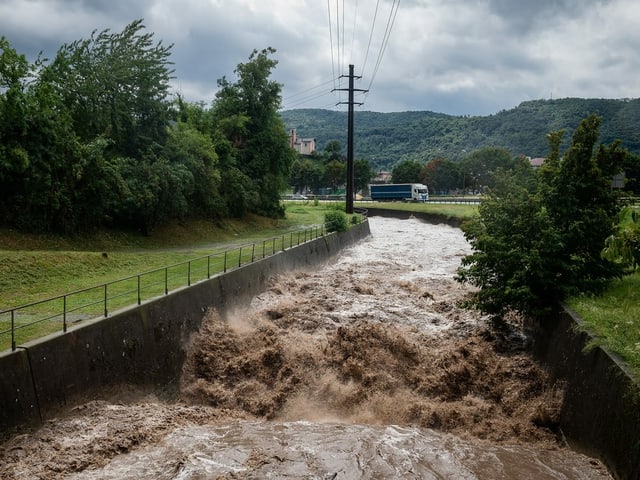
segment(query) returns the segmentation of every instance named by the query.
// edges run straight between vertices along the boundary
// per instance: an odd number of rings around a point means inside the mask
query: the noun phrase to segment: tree
[[[219,90],[214,103],[214,117],[219,123],[229,119],[238,119],[233,122],[234,128],[222,129],[236,151],[237,168],[253,182],[257,201],[254,205],[255,213],[273,217],[284,216],[284,209],[280,203],[280,195],[286,188],[291,166],[295,158],[295,151],[290,148],[288,136],[278,112],[281,100],[281,85],[269,79],[271,72],[278,62],[268,57],[276,51],[270,47],[259,52],[254,49],[247,63],[237,65],[235,72],[238,78],[236,83],[231,83],[224,77],[218,81]]]
[[[446,159],[433,159],[425,164],[422,168],[419,175],[419,180],[423,183],[427,185],[432,193],[447,193],[451,190],[461,187],[461,179],[459,165]]]
[[[419,180],[419,176],[422,166],[419,162],[411,160],[404,160],[394,166],[391,172],[392,180],[393,183],[417,183]]]
[[[498,147],[485,147],[471,153],[464,159],[460,162],[460,169],[465,177],[465,187],[481,190],[494,185],[494,176],[498,169],[508,169],[513,168],[515,160],[511,153],[507,149]]]
[[[627,206],[619,212],[615,233],[606,239],[605,243],[605,247],[602,252],[602,256],[611,261],[619,263],[633,271],[640,266],[640,213],[634,210],[633,207]]]
[[[328,142],[323,149],[323,154],[328,161],[336,160],[340,161],[345,160],[342,151],[342,147],[341,143],[337,140],[333,140]]]
[[[355,160],[354,165],[354,184],[356,191],[360,191],[367,188],[370,181],[377,173],[372,169],[370,164],[368,160],[361,158]]]
[[[635,195],[640,195],[640,156],[633,154],[629,154],[624,162],[624,169],[626,182],[625,185],[625,190],[631,192]]]
[[[162,154],[174,165],[183,165],[190,173],[190,182],[193,186],[192,191],[188,193],[187,197],[190,214],[200,216],[210,217],[215,215],[221,201],[219,190],[221,176],[218,167],[218,158],[213,142],[210,137],[185,123],[179,122],[169,130],[167,142]]]
[[[473,254],[464,257],[456,279],[480,287],[470,302],[484,312],[499,315],[511,309],[533,315],[546,312],[568,296],[581,292],[596,292],[621,271],[621,267],[599,256],[605,240],[612,232],[612,221],[616,212],[616,199],[611,187],[611,178],[620,170],[625,154],[618,142],[595,148],[600,122],[599,117],[592,116],[583,120],[573,136],[572,144],[562,157],[558,154],[563,132],[553,132],[548,137],[551,152],[536,176],[525,159],[519,159],[514,169],[499,169],[487,199],[479,206],[479,216],[464,226],[465,235],[473,247]]]
[[[51,84],[69,111],[73,122],[73,128],[81,141],[89,142],[100,136],[111,139],[113,154],[133,157],[144,154],[155,144],[164,144],[168,115],[169,104],[167,98],[172,71],[169,59],[171,46],[164,46],[161,41],[153,45],[153,33],[143,33],[142,19],[128,24],[121,33],[112,33],[108,30],[92,33],[90,39],[83,39],[61,46],[52,64],[43,69],[41,76],[42,80]]]
[[[324,173],[321,162],[317,159],[313,160],[309,158],[299,157],[292,166],[290,183],[296,192],[305,192],[308,188],[315,192],[322,186],[322,180]]]
[[[324,180],[325,185],[328,185],[334,192],[340,187],[345,185],[346,181],[347,168],[346,163],[338,160],[332,160],[327,163],[325,167]]]

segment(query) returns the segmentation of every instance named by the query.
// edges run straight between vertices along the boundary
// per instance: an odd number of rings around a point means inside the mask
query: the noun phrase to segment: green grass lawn
[[[469,219],[476,215],[478,211],[477,205],[471,204],[450,204],[428,203],[385,202],[356,202],[356,206],[364,208],[370,208],[394,210],[399,210],[415,212],[424,212],[442,216],[448,218],[459,218],[464,220]]]
[[[630,367],[638,379],[640,379],[640,270],[633,275],[614,280],[606,291],[601,296],[581,296],[570,299],[566,304],[583,319],[587,330],[594,335],[594,345],[601,345],[618,354]]]
[[[286,202],[286,218],[275,220],[252,216],[239,220],[229,220],[215,224],[211,222],[195,221],[180,225],[172,225],[157,230],[150,236],[143,236],[134,232],[96,232],[79,236],[39,235],[21,234],[11,230],[0,230],[0,311],[87,289],[85,292],[22,309],[14,317],[18,343],[62,329],[63,319],[67,323],[104,314],[105,296],[103,284],[109,283],[107,308],[109,312],[137,303],[139,290],[143,301],[165,293],[166,289],[170,290],[205,279],[208,275],[223,272],[225,264],[231,268],[240,262],[244,263],[300,241],[297,234],[300,229],[322,224],[327,211],[336,208],[331,204],[313,204],[309,202]],[[0,314],[0,351],[10,346],[11,313]],[[246,246],[256,242],[254,249]],[[63,318],[62,311],[69,313]]]

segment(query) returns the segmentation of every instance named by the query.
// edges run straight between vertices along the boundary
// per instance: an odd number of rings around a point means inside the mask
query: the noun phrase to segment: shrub
[[[345,213],[339,210],[332,210],[325,213],[325,225],[328,232],[332,232],[335,231],[340,232],[348,230],[348,224],[347,217]]]

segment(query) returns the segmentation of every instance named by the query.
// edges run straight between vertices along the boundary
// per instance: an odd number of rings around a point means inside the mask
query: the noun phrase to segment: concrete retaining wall
[[[129,384],[146,387],[157,393],[169,396],[177,392],[181,370],[186,356],[186,346],[191,335],[198,330],[207,308],[214,307],[223,313],[228,309],[246,302],[265,289],[268,279],[275,274],[296,269],[310,269],[330,259],[342,249],[370,235],[368,221],[351,228],[348,232],[328,235],[218,276],[134,307],[115,313],[111,317],[84,322],[65,333],[61,332],[27,344],[15,351],[0,354],[0,432],[6,432],[19,425],[36,424],[53,415],[59,410],[110,386]]]
[[[627,371],[626,367],[617,356],[600,347],[586,348],[592,337],[581,328],[582,320],[566,308],[557,315],[528,326],[534,340],[534,350],[539,359],[544,363],[554,379],[565,384],[565,394],[560,421],[562,430],[572,448],[603,460],[617,479],[640,480],[640,387]]]

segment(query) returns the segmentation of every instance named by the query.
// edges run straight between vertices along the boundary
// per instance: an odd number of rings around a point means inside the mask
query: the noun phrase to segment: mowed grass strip
[[[310,239],[319,230],[310,226],[323,224],[325,211],[336,208],[335,204],[287,203],[287,218],[278,220],[249,217],[244,223],[233,220],[220,225],[199,221],[183,225],[168,226],[148,238],[121,232],[105,232],[101,235],[93,234],[82,237],[67,237],[51,235],[21,235],[13,231],[0,231],[0,271],[0,310],[36,303],[13,314],[16,344],[64,329],[63,325],[95,317],[154,298],[167,292],[205,279],[223,271],[261,258]],[[11,347],[11,313],[0,314],[0,351]],[[88,250],[81,250],[85,243]]]
[[[587,331],[595,336],[591,346],[601,345],[620,356],[631,369],[637,380],[640,381],[640,270],[634,274],[613,281],[603,294],[598,296],[582,296],[571,298],[566,304],[583,319]]]

